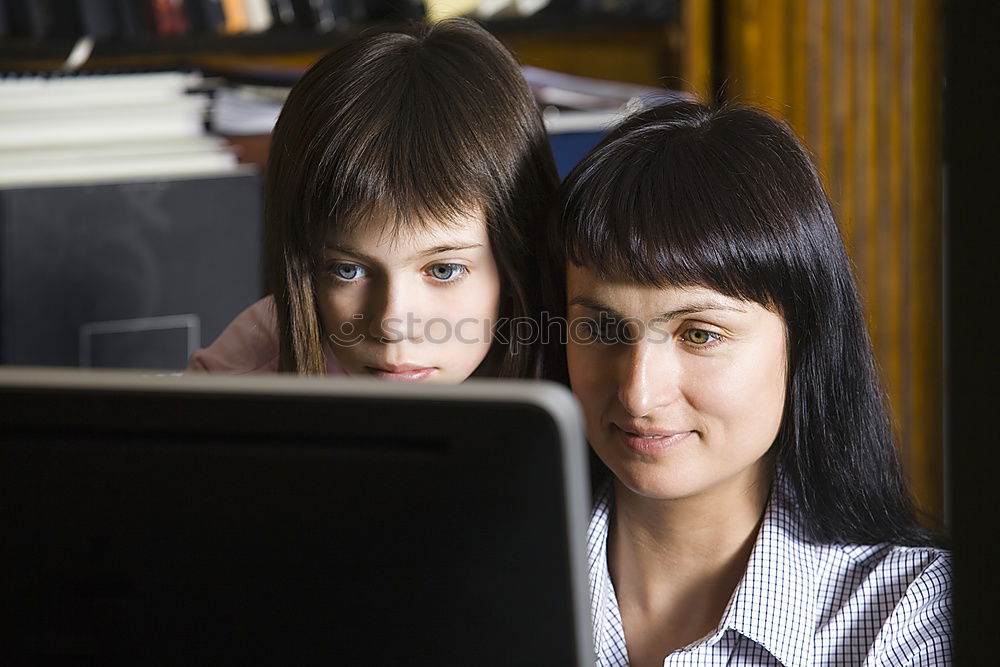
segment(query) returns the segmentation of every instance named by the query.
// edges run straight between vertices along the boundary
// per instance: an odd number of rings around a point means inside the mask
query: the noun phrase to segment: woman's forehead
[[[605,275],[593,268],[580,266],[569,263],[567,270],[567,297],[569,305],[578,305],[593,309],[607,309],[622,312],[660,311],[665,312],[683,310],[688,311],[717,310],[737,312],[747,312],[761,307],[757,304],[732,297],[705,285],[680,285],[652,286],[638,283],[621,277]]]

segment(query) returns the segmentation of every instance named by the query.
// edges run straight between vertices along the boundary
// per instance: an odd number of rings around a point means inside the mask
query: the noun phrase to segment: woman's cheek
[[[598,413],[603,394],[613,393],[615,389],[612,382],[602,374],[604,366],[588,346],[571,343],[567,347],[567,362],[569,371],[571,388],[584,408],[586,420],[590,421],[592,416]]]

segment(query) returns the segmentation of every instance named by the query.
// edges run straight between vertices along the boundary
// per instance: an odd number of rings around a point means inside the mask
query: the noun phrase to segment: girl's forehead
[[[486,222],[481,216],[467,215],[444,221],[425,219],[408,225],[405,220],[396,225],[385,219],[372,218],[346,228],[331,228],[325,240],[326,251],[340,252],[374,261],[396,263],[420,263],[432,256],[451,253],[472,254],[477,257],[482,253],[491,254],[491,248]]]
[[[402,218],[377,211],[371,211],[342,225],[331,224],[326,237],[327,244],[362,243],[372,245],[391,247],[399,245],[408,246],[441,243],[450,243],[456,240],[486,242],[488,234],[485,216],[481,211],[473,210],[445,218],[439,218],[417,214]]]

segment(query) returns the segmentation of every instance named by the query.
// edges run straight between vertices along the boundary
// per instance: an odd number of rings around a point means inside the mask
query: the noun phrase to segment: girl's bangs
[[[414,225],[442,225],[476,211],[493,209],[505,205],[503,194],[512,190],[512,155],[524,150],[519,144],[528,142],[506,129],[436,109],[434,105],[416,104],[421,95],[401,96],[397,108],[374,119],[371,130],[359,138],[343,132],[328,142],[325,157],[315,178],[319,188],[319,214],[326,220],[349,229],[375,215],[393,233]],[[488,136],[507,134],[506,142],[490,142]]]

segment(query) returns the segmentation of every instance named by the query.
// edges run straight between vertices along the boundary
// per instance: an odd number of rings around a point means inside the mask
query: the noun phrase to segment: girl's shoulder
[[[187,370],[236,374],[277,371],[279,350],[275,309],[273,297],[267,296],[248,307],[233,320],[209,347],[197,350],[188,362]]]

